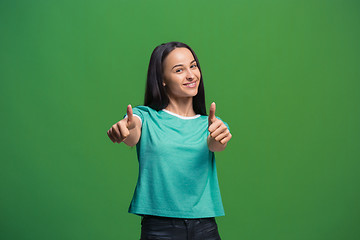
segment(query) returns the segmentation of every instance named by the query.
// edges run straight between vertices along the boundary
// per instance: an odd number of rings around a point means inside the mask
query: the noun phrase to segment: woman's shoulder
[[[133,110],[135,110],[143,112],[149,112],[147,113],[152,112],[157,112],[156,110],[151,108],[152,107],[142,105],[138,105],[134,107],[133,106]]]
[[[149,116],[153,116],[157,115],[158,111],[148,106],[140,105],[136,105],[138,106],[133,107],[133,114],[140,116],[142,118],[148,118]]]

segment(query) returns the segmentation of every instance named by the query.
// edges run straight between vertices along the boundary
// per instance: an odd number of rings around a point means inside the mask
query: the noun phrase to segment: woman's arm
[[[111,141],[119,143],[123,142],[129,146],[135,146],[138,142],[140,138],[141,134],[141,122],[139,118],[133,116],[133,113],[131,105],[128,105],[127,110],[127,117],[121,120],[115,124],[109,129],[107,133]]]
[[[207,139],[208,147],[210,151],[215,152],[222,151],[226,148],[227,144],[227,142],[224,144],[221,143],[221,142],[214,140],[216,139],[210,136],[212,135],[209,135]]]
[[[216,107],[214,102],[213,102],[210,107],[210,111],[208,119],[209,123],[209,125],[208,129],[210,133],[207,139],[207,142],[209,150],[213,152],[218,151],[222,151],[226,148],[227,144],[227,143],[232,137],[232,136],[229,130],[223,121],[222,121],[215,116],[215,109]]]
[[[125,144],[132,147],[133,146],[135,146],[138,142],[140,138],[141,134],[141,124],[140,119],[139,119],[136,117],[134,117],[135,124],[135,128],[129,130],[129,134],[124,141]],[[124,118],[127,119],[128,117]]]

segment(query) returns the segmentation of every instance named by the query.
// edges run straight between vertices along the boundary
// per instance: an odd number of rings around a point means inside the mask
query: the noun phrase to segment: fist
[[[216,106],[214,101],[210,106],[210,110],[208,118],[208,129],[210,133],[210,136],[222,144],[224,144],[228,142],[231,138],[232,136],[225,124],[220,119],[216,118],[215,113]]]
[[[115,142],[120,143],[126,139],[130,134],[130,130],[136,127],[135,122],[134,120],[132,108],[130,104],[127,107],[127,118],[125,118],[114,124],[107,132],[108,136],[114,144]]]

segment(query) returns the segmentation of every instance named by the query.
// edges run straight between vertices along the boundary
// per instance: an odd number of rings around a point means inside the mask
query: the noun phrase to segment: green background
[[[140,239],[140,217],[127,212],[136,183],[138,171],[136,149],[122,144],[113,144],[107,137],[106,131],[126,114],[126,104],[143,105],[147,68],[152,50],[159,44],[170,41],[182,41],[191,46],[198,55],[204,78],[207,109],[213,100],[217,104],[216,114],[230,125],[233,137],[225,151],[216,153],[219,180],[226,216],[216,218],[222,239],[271,240],[347,240],[360,239],[360,173],[360,92],[360,2],[353,0],[260,1],[256,0],[194,1],[6,1],[0,1],[1,155],[0,178],[0,239],[8,240],[73,239]]]

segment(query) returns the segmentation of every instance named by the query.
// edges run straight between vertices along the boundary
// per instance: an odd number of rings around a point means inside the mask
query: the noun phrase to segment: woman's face
[[[201,74],[196,61],[190,50],[186,48],[180,47],[182,48],[176,48],[168,54],[164,60],[163,67],[163,77],[164,75],[163,83],[170,97],[191,97],[195,96],[198,92],[198,88],[201,77]]]

